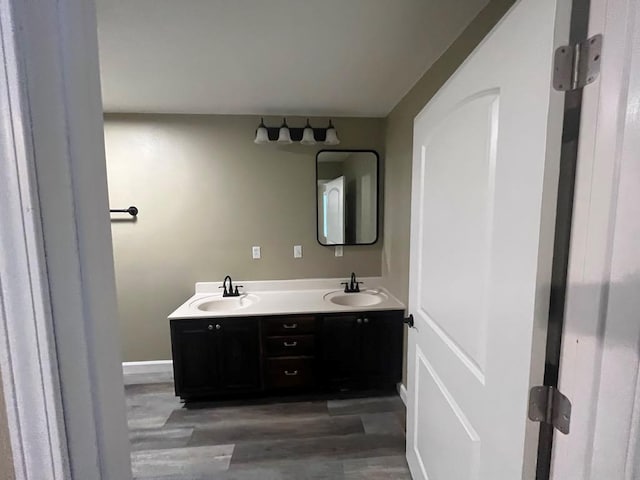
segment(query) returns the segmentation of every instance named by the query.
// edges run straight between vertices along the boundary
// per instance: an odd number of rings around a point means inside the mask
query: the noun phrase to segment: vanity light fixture
[[[338,145],[340,142],[335,128],[330,119],[328,127],[324,128],[313,128],[310,123],[308,118],[305,127],[289,127],[285,117],[280,127],[269,127],[265,125],[262,117],[255,134],[254,143],[259,144],[263,144],[275,142],[283,144],[289,144],[297,142],[303,145],[314,145],[321,143],[328,145]]]

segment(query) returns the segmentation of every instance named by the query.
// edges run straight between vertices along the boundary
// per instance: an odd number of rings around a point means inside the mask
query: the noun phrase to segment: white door
[[[344,189],[345,179],[343,175],[333,180],[329,181],[324,184],[324,198],[325,233],[327,240],[327,244],[345,244],[345,187]]]
[[[549,297],[564,95],[552,89],[552,66],[555,47],[568,42],[570,0],[520,0],[415,119],[411,237],[410,309],[416,324],[409,332],[407,458],[415,480],[510,480],[535,478],[538,425],[527,420],[528,391],[532,384],[542,384]]]

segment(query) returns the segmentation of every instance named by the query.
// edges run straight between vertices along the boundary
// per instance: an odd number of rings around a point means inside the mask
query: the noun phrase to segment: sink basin
[[[357,307],[363,307],[375,305],[387,300],[387,295],[379,291],[373,290],[368,291],[364,291],[357,293],[332,292],[324,296],[324,300],[337,305]]]
[[[258,299],[255,295],[245,294],[238,297],[218,297],[201,301],[195,305],[198,310],[208,312],[224,312],[233,311],[245,308],[255,303]]]

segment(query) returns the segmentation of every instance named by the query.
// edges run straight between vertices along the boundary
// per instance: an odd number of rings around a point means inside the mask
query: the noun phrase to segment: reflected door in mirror
[[[378,235],[378,154],[373,151],[325,151],[317,153],[317,195],[318,241],[323,245],[368,245],[376,242]]]

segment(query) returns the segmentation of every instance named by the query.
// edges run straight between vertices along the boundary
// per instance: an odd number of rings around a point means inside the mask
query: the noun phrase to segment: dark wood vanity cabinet
[[[335,391],[354,391],[392,388],[402,378],[403,311],[381,311],[343,314],[297,315],[260,317],[170,320],[176,395],[186,400],[272,392]]]
[[[171,320],[171,334],[175,388],[176,394],[185,399],[207,396],[258,392],[261,388],[261,378],[260,374],[261,358],[259,335],[259,320],[255,318],[225,318],[219,319]]]

